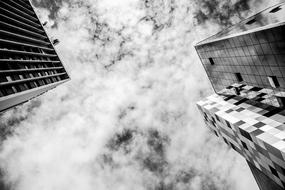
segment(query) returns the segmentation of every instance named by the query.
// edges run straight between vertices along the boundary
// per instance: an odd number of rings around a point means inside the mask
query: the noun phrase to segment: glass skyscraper
[[[58,56],[52,44],[36,14],[29,0],[1,0],[0,3],[0,112],[7,109],[27,101],[69,80],[69,77]]]
[[[223,139],[225,143],[238,152],[246,159],[250,168],[261,190],[271,190],[285,189],[285,22],[285,3],[280,3],[234,25],[199,43],[195,47],[215,92],[215,94],[197,103],[207,125],[215,134]]]

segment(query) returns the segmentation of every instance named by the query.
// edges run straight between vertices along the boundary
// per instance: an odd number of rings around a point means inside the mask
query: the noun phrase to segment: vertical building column
[[[272,180],[263,173],[252,164],[251,163],[247,161],[248,165],[249,166],[254,177],[260,189],[261,190],[285,190],[282,188]]]

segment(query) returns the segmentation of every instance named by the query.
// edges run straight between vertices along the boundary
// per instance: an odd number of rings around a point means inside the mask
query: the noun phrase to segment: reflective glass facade
[[[227,28],[216,34],[198,43],[198,45],[205,44],[211,42],[216,41],[227,38],[230,38],[236,35],[240,34],[244,34],[248,32],[249,31],[265,29],[269,26],[272,25],[277,25],[285,21],[285,6],[284,2],[279,4],[275,5],[264,10],[244,20],[237,24]]]
[[[249,85],[272,89],[275,91],[285,91],[285,25],[280,26],[231,38],[214,42],[207,44],[196,46],[197,51],[200,57],[209,78],[216,92],[217,92],[234,83],[243,82]],[[268,79],[271,76],[275,76],[279,84],[277,88],[273,87]],[[240,82],[235,73],[239,73],[242,78]]]
[[[29,100],[43,93],[68,80],[69,77],[58,56],[53,46],[36,14],[29,0],[6,0],[4,1],[0,1],[0,112],[14,106]]]

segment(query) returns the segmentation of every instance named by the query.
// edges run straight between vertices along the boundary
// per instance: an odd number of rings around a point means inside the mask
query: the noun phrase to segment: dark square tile
[[[239,126],[244,124],[245,122],[241,120],[237,122],[234,124],[234,126],[239,127]]]
[[[259,122],[253,125],[253,126],[257,128],[259,128],[265,125],[267,125],[262,122]]]
[[[270,166],[269,165],[270,171],[271,169],[272,174],[279,178],[278,174],[276,170]]]
[[[265,132],[259,129],[258,129],[256,130],[250,133],[252,134],[250,135],[257,136],[261,134]]]
[[[240,112],[244,110],[246,109],[243,108],[239,108],[235,111]]]

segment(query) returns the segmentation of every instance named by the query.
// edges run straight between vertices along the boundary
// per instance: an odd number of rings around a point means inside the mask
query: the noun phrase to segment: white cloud
[[[232,151],[228,150],[220,141],[207,131],[195,106],[197,100],[211,93],[210,86],[193,46],[198,41],[220,30],[219,26],[211,24],[196,26],[192,17],[193,3],[183,0],[178,2],[170,1],[151,1],[146,4],[142,1],[125,0],[85,1],[73,0],[69,2],[64,2],[58,14],[58,28],[49,28],[49,33],[59,38],[61,43],[58,47],[58,52],[71,76],[71,81],[40,97],[41,104],[31,109],[28,104],[7,112],[3,117],[8,122],[12,117],[19,118],[26,114],[28,108],[33,111],[19,123],[15,123],[15,131],[2,143],[0,155],[0,165],[4,172],[5,181],[16,189],[68,190],[79,189],[84,190],[95,189],[159,189],[163,183],[165,189],[212,189],[257,189],[255,182],[242,158]],[[116,138],[120,134],[124,134],[126,130],[133,130],[130,136],[114,149],[106,145]],[[47,20],[49,12],[40,8],[41,17]],[[149,131],[158,131],[159,136]]]

